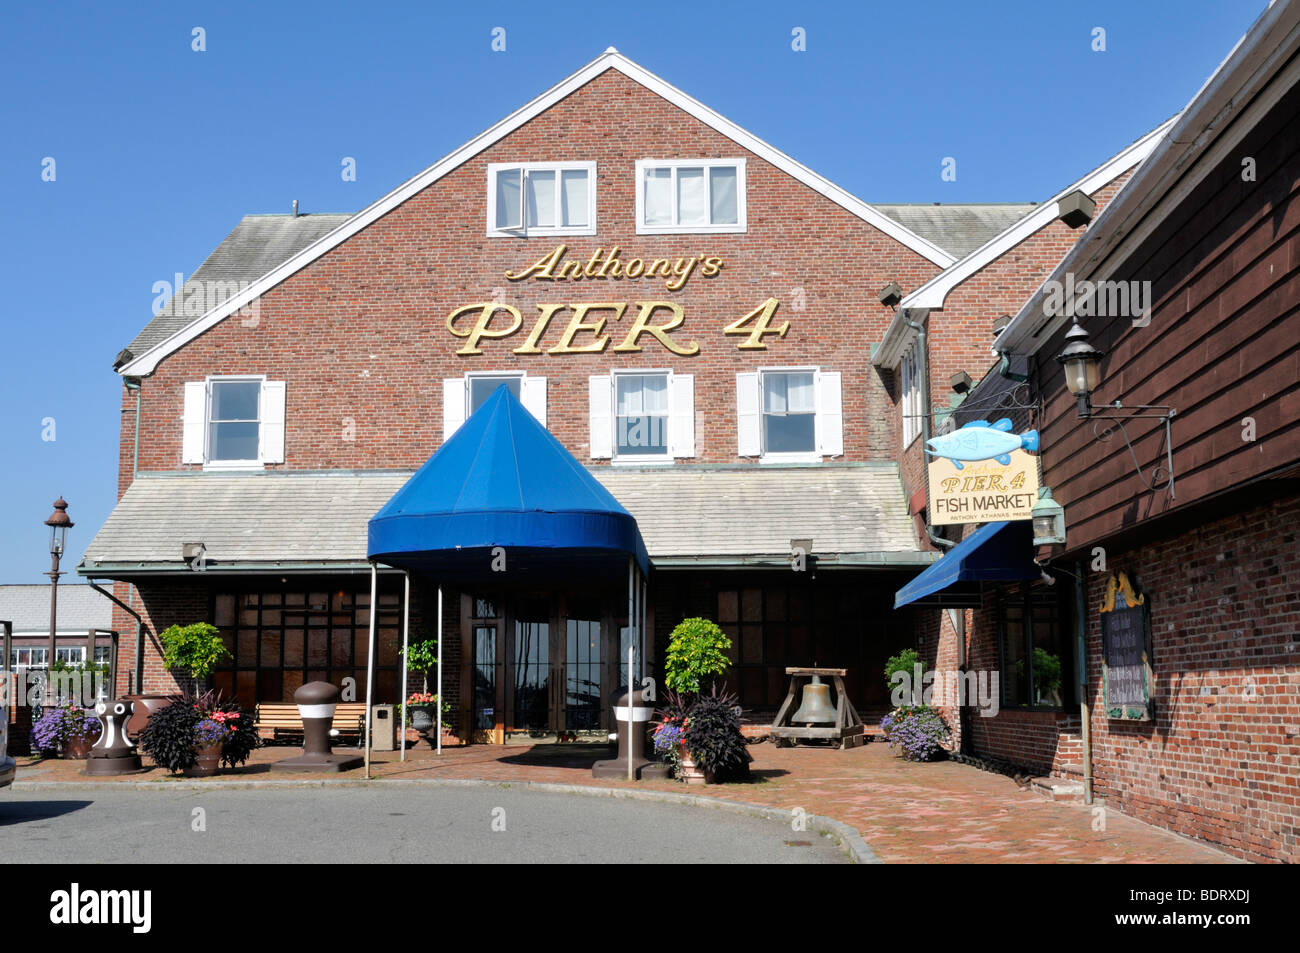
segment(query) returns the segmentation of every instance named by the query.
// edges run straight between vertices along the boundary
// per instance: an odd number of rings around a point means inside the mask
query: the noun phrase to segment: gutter
[[[912,321],[905,310],[899,310],[904,324],[917,333],[917,367],[923,404],[922,417],[922,450],[931,438],[931,408],[930,381],[928,358],[927,335],[923,324]],[[938,536],[934,532],[932,526],[927,520],[925,527],[926,533],[930,541],[943,550],[951,549],[956,543]]]

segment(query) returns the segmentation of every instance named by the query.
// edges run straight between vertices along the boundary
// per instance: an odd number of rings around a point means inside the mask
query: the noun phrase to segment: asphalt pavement
[[[385,788],[383,782],[355,787],[204,789],[146,790],[106,785],[68,790],[0,791],[0,857],[6,863],[602,863],[848,863],[849,857],[830,839],[811,830],[794,831],[790,822],[713,808],[632,799],[534,792],[500,786],[447,787],[416,785]]]

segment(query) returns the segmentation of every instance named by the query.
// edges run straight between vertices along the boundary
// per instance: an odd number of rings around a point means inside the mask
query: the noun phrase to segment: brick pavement
[[[1106,809],[1104,830],[1094,830],[1093,808],[1078,804],[1056,803],[1017,786],[1011,779],[957,763],[913,764],[894,757],[885,745],[871,744],[844,752],[818,748],[778,749],[768,743],[752,746],[754,778],[751,782],[692,788],[675,782],[636,782],[638,788],[707,795],[779,809],[799,808],[853,825],[881,859],[895,863],[1042,863],[1234,863],[1230,855]],[[372,754],[376,778],[478,780],[514,783],[529,781],[623,788],[630,783],[592,780],[590,763],[607,755],[607,748],[571,744],[446,747],[440,759],[422,745],[409,751],[403,764],[395,751]],[[269,764],[297,753],[291,746],[257,750],[249,764],[211,781],[323,778],[319,775],[270,773]],[[18,781],[83,781],[80,762],[19,760]],[[154,768],[120,780],[164,780],[166,773]],[[358,769],[337,777],[360,778]]]

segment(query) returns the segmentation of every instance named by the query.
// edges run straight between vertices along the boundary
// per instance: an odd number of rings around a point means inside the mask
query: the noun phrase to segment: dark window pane
[[[521,394],[521,378],[517,376],[509,377],[470,377],[470,405],[468,409],[471,414],[476,410],[503,384],[518,399]]]
[[[793,414],[784,416],[764,415],[764,451],[768,453],[809,452],[815,450],[815,435],[814,414]]]
[[[258,434],[259,428],[257,423],[219,423],[214,422],[211,426],[209,450],[209,459],[215,461],[252,461],[258,459]]]

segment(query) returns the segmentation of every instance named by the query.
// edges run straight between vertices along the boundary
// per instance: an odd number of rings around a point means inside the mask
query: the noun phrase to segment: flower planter
[[[126,725],[127,736],[134,742],[138,740],[140,733],[153,713],[166,707],[176,700],[176,696],[157,694],[139,694],[126,696],[126,700],[134,703],[132,714]]]
[[[688,784],[703,784],[710,783],[709,775],[711,774],[691,760],[684,750],[679,758],[680,776],[683,781]]]
[[[223,746],[222,742],[198,747],[196,763],[192,768],[186,770],[185,774],[190,777],[205,777],[215,775],[219,767]]]
[[[95,740],[86,736],[69,740],[64,743],[62,755],[64,759],[79,760],[84,760],[88,758],[89,752]]]

